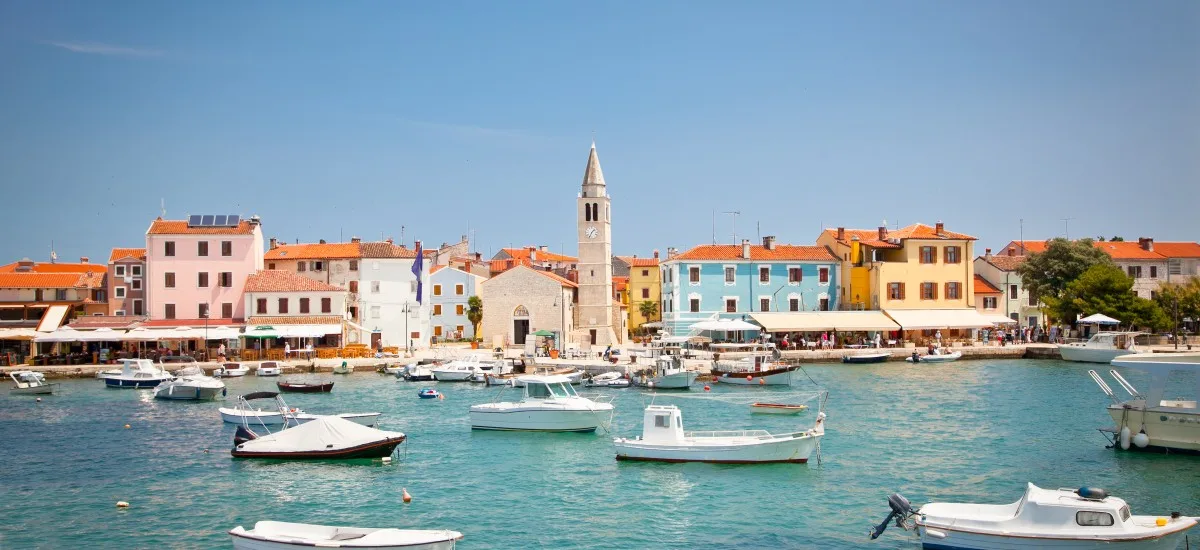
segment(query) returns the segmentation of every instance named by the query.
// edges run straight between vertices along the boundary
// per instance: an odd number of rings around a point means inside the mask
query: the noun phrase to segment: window
[[[121,299],[126,297],[126,288],[123,286],[119,286],[114,288],[114,298]]]
[[[800,311],[800,300],[797,298],[789,298],[789,311],[796,312]]]
[[[122,265],[115,265],[114,268],[114,276],[119,277],[124,277],[126,274],[126,266]]]
[[[1121,517],[1122,521],[1129,521],[1131,514],[1130,510],[1127,504],[1121,507],[1119,512]]]
[[[297,271],[300,272],[305,272],[307,269],[307,262],[301,261],[297,263]]]
[[[289,298],[278,298],[278,314],[284,314],[288,313],[288,306]]]
[[[442,288],[440,284],[436,284],[434,285],[433,286],[433,296],[441,296],[441,290]]]
[[[220,277],[219,286],[226,288],[232,288],[233,284],[233,276],[232,272],[221,272]]]
[[[689,301],[689,311],[695,313],[700,312],[700,298],[691,298]]]
[[[233,315],[233,303],[222,303],[221,318],[226,319],[232,319]]]
[[[456,328],[456,332],[460,334],[460,335],[465,334],[464,326],[462,325],[457,325]]]
[[[131,273],[133,277],[142,277],[142,265],[132,265],[131,268]]]
[[[269,270],[275,270],[276,268],[276,264],[273,262],[269,263],[268,262],[267,266]]]
[[[1182,268],[1182,261],[1178,259],[1168,259],[1168,275],[1181,275],[1183,271]]]
[[[921,300],[937,300],[937,287],[936,283],[928,282],[923,282],[921,285]]]
[[[438,336],[438,337],[442,336],[443,331],[441,326],[433,326],[434,336]]]
[[[321,313],[331,313],[331,298],[321,298]]]
[[[643,271],[642,269],[642,276],[644,277],[648,277],[649,275],[649,271],[648,269],[644,269]]]
[[[700,284],[700,266],[689,266],[688,270],[689,272],[689,280],[690,284]]]
[[[357,281],[351,280],[353,281],[349,281],[349,292],[353,293],[357,293],[358,291],[358,281]]]
[[[380,318],[380,306],[371,306],[370,311],[371,318],[376,319]]]
[[[209,286],[209,274],[206,272],[199,272],[198,275],[198,287],[205,288]]]
[[[770,298],[760,298],[759,311],[765,312],[770,311]]]
[[[456,314],[456,315],[460,315],[460,316],[464,314],[464,305],[462,304],[457,304],[455,308]]]
[[[759,266],[759,280],[760,284],[770,284],[770,266]]]
[[[124,316],[126,315],[124,310],[117,310],[114,312],[114,316]]]
[[[358,271],[358,260],[350,260],[349,263],[349,270],[352,271]]]
[[[465,286],[462,284],[456,284],[455,287],[455,294],[460,296],[464,294],[465,290]]]
[[[208,256],[209,247],[208,246],[209,243],[206,241],[199,241],[197,244],[197,255],[203,257]]]
[[[299,298],[299,313],[306,314],[310,313],[310,298]]]
[[[1112,515],[1106,512],[1094,511],[1078,511],[1076,514],[1076,521],[1079,526],[1110,526],[1114,525],[1114,519]]]
[[[166,272],[164,275],[164,286],[167,288],[175,288],[175,273],[171,272]]]
[[[725,298],[725,311],[728,313],[736,313],[737,309],[737,298]]]
[[[1012,283],[1009,287],[1009,299],[1013,300],[1017,299],[1018,295],[1018,286]]]
[[[997,309],[997,301],[998,301],[996,297],[983,297],[983,309]]]
[[[802,268],[798,267],[788,267],[788,284],[795,285],[801,283],[803,278]]]
[[[144,315],[143,300],[139,299],[133,299],[133,315],[138,316]]]
[[[131,281],[131,290],[141,290],[142,288],[142,283],[141,279],[134,279],[132,280]]]
[[[267,298],[258,298],[256,301],[256,314],[263,315],[267,314]]]
[[[442,313],[442,308],[441,304],[433,304],[432,307],[432,314],[435,315],[441,315]]]
[[[175,305],[169,303],[164,305],[164,317],[167,319],[175,319]]]
[[[43,299],[43,290],[41,289],[35,289],[35,301],[42,301]]]
[[[1128,273],[1129,277],[1134,278],[1141,278],[1142,274],[1141,266],[1128,266]]]
[[[1027,298],[1027,304],[1032,307],[1037,306],[1038,302],[1038,298],[1031,293],[1030,293]]]
[[[945,263],[950,264],[957,264],[961,262],[961,247],[957,246],[947,246],[944,253],[945,257]]]
[[[961,284],[957,282],[947,282],[945,285],[945,299],[952,300],[961,299]]]
[[[171,241],[166,241],[164,244],[164,255],[170,257],[175,256],[175,242]]]
[[[919,248],[920,259],[920,263],[925,264],[931,264],[936,263],[936,247],[930,246],[923,246]]]
[[[1150,266],[1149,269],[1149,277],[1153,279],[1159,278],[1158,277],[1158,267],[1156,266]]]
[[[206,303],[198,304],[198,319],[203,319],[208,317],[209,309],[209,305]]]
[[[818,280],[819,284],[824,285],[829,285],[829,267],[822,266],[818,268]]]
[[[670,427],[670,415],[655,415],[655,427],[667,428]]]
[[[726,285],[731,285],[735,283],[736,277],[736,268],[733,266],[724,266],[724,281]]]
[[[888,284],[888,300],[905,300],[905,284],[901,282],[892,282]]]
[[[324,263],[321,261],[314,261],[312,264],[312,271],[317,272],[323,271],[324,269]]]
[[[221,256],[228,257],[232,256],[232,241],[221,241]]]
[[[371,292],[374,293],[379,293],[380,291],[380,281],[371,281]]]
[[[829,311],[829,297],[823,297],[819,299],[819,307],[820,311]]]
[[[650,289],[645,287],[641,289],[642,297],[644,299],[649,299],[650,297]]]

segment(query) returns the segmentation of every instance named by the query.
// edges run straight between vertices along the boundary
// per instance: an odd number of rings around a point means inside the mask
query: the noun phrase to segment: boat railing
[[[774,437],[772,434],[765,430],[727,430],[723,431],[695,431],[685,432],[685,437],[709,438],[740,437],[747,437],[763,439],[770,439]]]
[[[1088,373],[1095,382],[1101,389],[1112,401],[1115,404],[1119,403],[1120,401],[1115,395],[1111,388],[1095,370],[1089,370]]]
[[[597,403],[610,403],[614,400],[616,396],[612,394],[592,393],[587,394],[577,394],[578,397],[588,399]]]
[[[1130,396],[1139,399],[1143,398],[1137,390],[1119,373],[1115,369],[1108,371]]]

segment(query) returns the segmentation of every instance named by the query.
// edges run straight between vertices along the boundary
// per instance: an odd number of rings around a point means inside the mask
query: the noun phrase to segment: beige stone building
[[[576,314],[574,304],[578,285],[551,272],[520,265],[480,283],[484,314],[480,334],[486,346],[501,345],[508,346],[523,345],[530,333],[540,330],[547,330],[555,333],[561,342],[564,335],[569,337],[575,329],[574,318]]]

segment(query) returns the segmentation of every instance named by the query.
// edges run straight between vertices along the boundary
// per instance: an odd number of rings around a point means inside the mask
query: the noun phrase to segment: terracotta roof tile
[[[384,241],[378,242],[316,243],[294,244],[279,244],[274,248],[267,251],[264,255],[264,260],[322,260],[345,259],[373,259],[396,258],[409,259],[417,257],[415,251]]]
[[[613,286],[615,291],[622,291],[627,289],[629,281],[629,277],[619,276],[612,277]]]
[[[431,275],[439,271],[444,268],[449,267],[445,265],[434,265],[429,270]]]
[[[625,262],[631,267],[657,267],[659,264],[659,259],[651,257],[649,258],[640,258],[632,256],[619,256],[618,258]]]
[[[58,289],[77,288],[98,288],[103,279],[103,274],[89,278],[85,274],[71,273],[0,273],[0,288],[21,289],[54,288]]]
[[[547,277],[567,287],[576,288],[579,286],[570,280],[548,271],[528,268],[539,274]]]
[[[489,271],[494,274],[501,273],[519,265],[530,266],[531,262],[527,259],[522,260],[518,259],[503,259],[499,260],[491,260],[489,263]]]
[[[837,261],[836,257],[825,246],[798,246],[777,244],[772,251],[760,245],[750,245],[750,261]],[[679,260],[742,260],[742,245],[699,245],[673,258]]]
[[[344,291],[344,289],[322,282],[310,279],[290,271],[278,270],[261,270],[247,277],[243,292],[329,292]]]
[[[107,266],[103,264],[81,263],[60,263],[38,262],[33,264],[31,270],[23,273],[71,273],[80,274],[88,272],[92,272],[107,273]],[[22,273],[17,270],[20,262],[14,262],[6,265],[0,266],[0,273]]]
[[[986,261],[997,268],[1003,271],[1011,272],[1015,271],[1027,260],[1027,256],[993,255],[989,257],[985,257]]]
[[[838,242],[848,245],[856,236],[858,241],[862,244],[876,248],[885,248],[896,249],[901,247],[901,245],[887,241],[882,241],[878,239],[878,230],[844,229],[844,240]],[[824,233],[837,240],[837,229],[826,229]]]
[[[250,317],[247,321],[247,325],[295,325],[299,324],[312,325],[338,325],[342,324],[342,317],[334,315],[327,315],[323,316],[258,316]]]
[[[879,230],[845,229],[845,239],[839,242],[847,244],[856,236],[861,243],[877,248],[899,248],[899,245],[890,242],[891,239],[905,240],[910,239],[935,240],[977,240],[972,236],[943,229],[940,235],[934,226],[917,223],[895,230],[889,230],[886,234],[888,241],[879,240]],[[825,233],[830,235],[836,239],[837,229],[826,229]]]
[[[1168,258],[1200,258],[1200,243],[1192,242],[1156,242],[1154,244],[1155,251]]]
[[[526,247],[524,248],[504,248],[500,250],[509,255],[511,258],[521,260],[529,260],[539,262],[558,262],[577,263],[579,258],[540,250],[534,247]]]
[[[1136,242],[1119,242],[1094,242],[1095,247],[1102,250],[1115,260],[1165,260],[1164,256],[1158,252],[1145,250]]]
[[[379,242],[365,242],[359,243],[361,253],[363,258],[380,259],[392,258],[411,259],[416,259],[416,254],[415,250],[411,250],[404,247],[383,241]]]
[[[974,294],[1001,294],[1000,289],[996,287],[979,275],[974,275]]]
[[[146,260],[146,248],[112,248],[108,262],[109,264],[125,259],[129,259]]]
[[[191,234],[214,235],[252,235],[256,226],[245,220],[240,221],[236,227],[189,227],[187,220],[168,220],[156,219],[151,225],[147,233],[151,235],[184,235]]]

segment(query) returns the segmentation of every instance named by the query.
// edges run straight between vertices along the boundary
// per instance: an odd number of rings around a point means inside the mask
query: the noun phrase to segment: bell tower
[[[579,263],[578,268],[579,297],[578,302],[579,321],[577,327],[596,345],[606,345],[620,343],[612,324],[613,314],[611,221],[610,200],[593,140],[589,154],[580,193],[577,199],[577,222]]]

